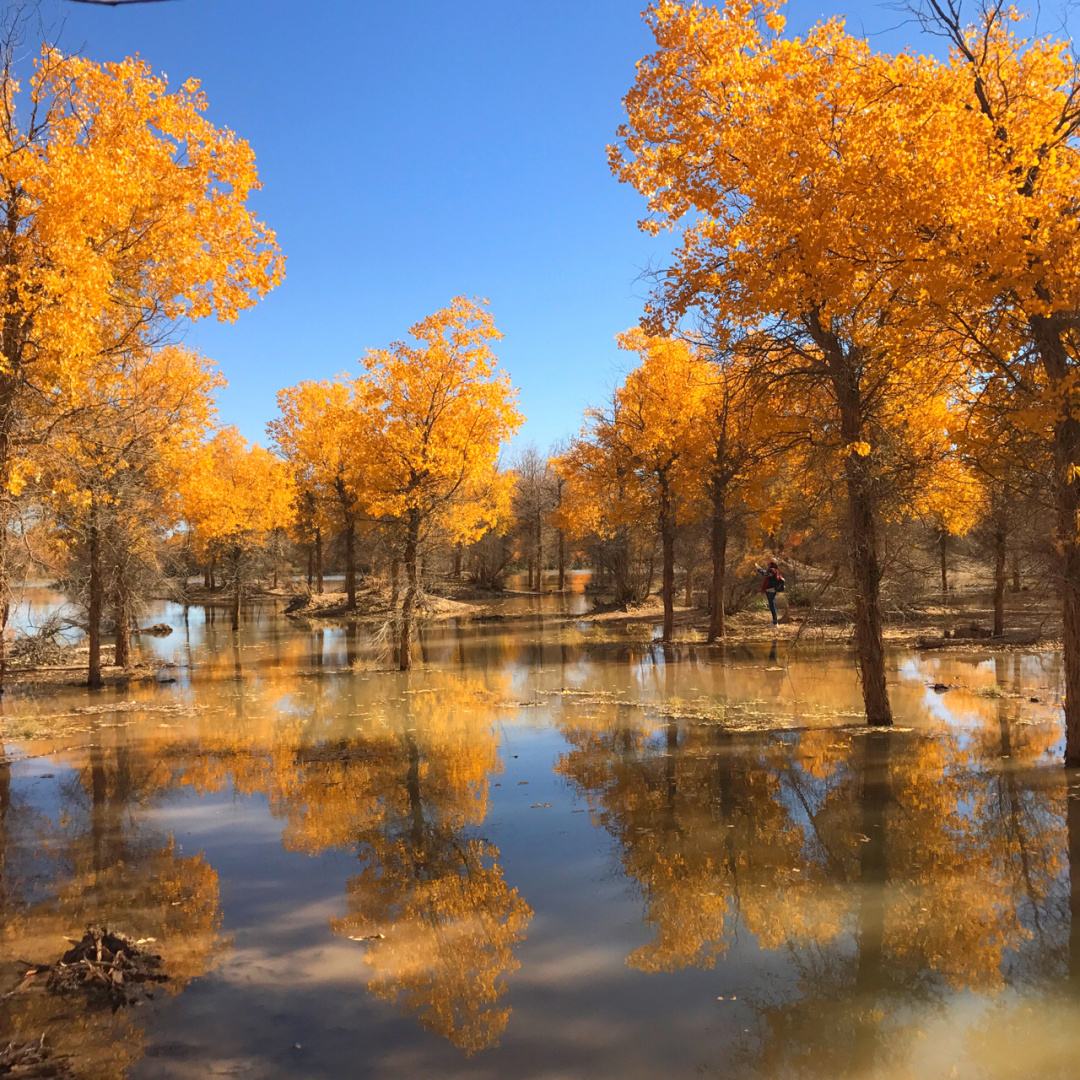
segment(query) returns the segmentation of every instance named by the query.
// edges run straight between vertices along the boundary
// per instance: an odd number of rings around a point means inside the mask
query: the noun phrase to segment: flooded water
[[[518,595],[486,619],[435,625],[421,633],[422,664],[408,675],[391,671],[364,631],[295,626],[272,605],[253,605],[238,636],[221,613],[163,605],[146,620],[171,622],[173,636],[142,641],[171,681],[91,694],[82,690],[10,695],[2,706],[4,760],[0,767],[0,994],[16,985],[27,963],[53,962],[90,922],[153,940],[171,979],[146,1005],[112,1011],[32,990],[0,998],[0,1043],[41,1037],[84,1077],[882,1077],[1074,1077],[1080,1049],[1080,863],[1080,817],[1068,795],[1080,782],[1059,768],[1061,671],[1057,655],[891,656],[896,730],[870,733],[860,725],[857,677],[845,653],[806,648],[663,646],[575,618],[586,602]]]

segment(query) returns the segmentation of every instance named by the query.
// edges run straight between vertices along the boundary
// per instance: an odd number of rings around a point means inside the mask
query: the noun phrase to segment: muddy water
[[[147,621],[169,620],[175,634],[141,644],[161,662],[162,682],[125,690],[11,695],[2,705],[4,763],[0,765],[0,994],[15,986],[26,962],[53,961],[90,921],[152,939],[172,978],[151,1002],[114,1013],[30,990],[0,999],[0,1044],[41,1036],[83,1077],[424,1077],[1074,1077],[1080,1049],[1080,853],[1069,779],[1053,762],[1060,749],[1060,663],[1054,655],[891,656],[897,730],[872,735],[858,724],[858,685],[844,654],[806,649],[671,647],[576,620],[584,599],[514,597],[485,620],[433,626],[420,635],[423,664],[407,676],[391,671],[367,632],[296,627],[271,606],[254,606],[235,637],[222,613],[162,606]]]

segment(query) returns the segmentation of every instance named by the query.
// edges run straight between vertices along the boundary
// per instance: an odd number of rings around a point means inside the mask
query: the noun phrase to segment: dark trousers
[[[776,590],[772,589],[767,589],[765,594],[769,609],[772,617],[773,625],[777,625],[778,621],[776,602]]]

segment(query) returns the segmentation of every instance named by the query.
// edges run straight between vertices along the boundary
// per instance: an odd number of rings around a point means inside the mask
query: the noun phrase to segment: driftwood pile
[[[26,1078],[62,1080],[74,1075],[63,1057],[54,1056],[46,1044],[44,1035],[38,1040],[20,1044],[11,1042],[4,1046],[0,1045],[0,1077],[15,1079]]]
[[[81,940],[73,944],[54,965],[28,966],[19,989],[28,988],[38,976],[47,973],[46,992],[57,994],[84,993],[89,1000],[87,1004],[109,1004],[114,1011],[122,1006],[135,1004],[141,996],[152,996],[150,989],[153,985],[167,981],[168,976],[161,971],[161,957],[141,947],[147,942],[135,942],[122,935],[101,927],[89,926]]]

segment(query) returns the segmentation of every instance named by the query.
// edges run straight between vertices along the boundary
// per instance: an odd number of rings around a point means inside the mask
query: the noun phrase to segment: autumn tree
[[[106,607],[111,607],[115,638],[114,664],[126,668],[139,572],[152,571],[157,562],[157,545],[181,517],[175,485],[189,455],[196,452],[213,414],[212,393],[223,380],[204,359],[184,349],[171,348],[125,356],[84,385],[80,407],[58,425],[41,457],[40,496],[69,557],[74,573],[69,574],[85,597],[89,651],[88,686],[101,686],[101,638]]]
[[[555,532],[557,576],[557,588],[560,593],[564,592],[566,587],[567,557],[566,534],[559,521],[559,513],[562,508],[565,488],[565,481],[556,467],[559,455],[563,452],[565,443],[560,443],[553,447],[548,459],[548,469],[552,478],[553,502],[549,511],[548,520]]]
[[[227,554],[232,590],[231,617],[234,630],[239,628],[242,596],[249,580],[252,562],[260,547],[274,530],[287,527],[292,512],[293,494],[290,471],[282,460],[258,444],[248,444],[233,427],[218,432],[192,455],[179,485],[184,519],[203,543],[217,544]]]
[[[484,534],[469,545],[466,551],[469,572],[473,580],[480,588],[494,590],[502,588],[505,576],[512,566],[515,556],[515,539],[519,523],[512,510],[517,503],[516,493],[519,475],[515,469],[504,470],[496,482],[507,494],[507,508],[509,512],[501,515]]]
[[[1053,426],[1053,414],[1042,388],[1032,377],[1038,375],[1038,368],[1022,372],[1014,381],[1000,371],[990,370],[974,375],[960,402],[960,416],[955,431],[959,452],[970,475],[969,492],[954,512],[968,519],[975,543],[988,556],[993,568],[993,633],[999,637],[1004,631],[1004,603],[1010,554],[1013,561],[1014,588],[1019,588],[1019,549],[1033,532],[1040,531],[1046,536],[1054,536],[1054,495],[1047,481],[1053,470],[1051,450],[1047,437]]]
[[[268,425],[269,433],[290,465],[298,495],[296,522],[313,543],[313,561],[319,568],[320,591],[323,553],[321,520],[326,517],[332,520],[343,539],[345,555],[345,586],[348,608],[357,608],[357,533],[365,516],[363,478],[367,448],[364,439],[372,422],[365,389],[358,381],[341,377],[323,382],[307,381],[278,392],[279,417]]]
[[[951,112],[939,107],[940,87],[932,65],[908,55],[881,55],[834,20],[814,27],[803,37],[784,36],[779,3],[735,0],[718,9],[661,2],[646,12],[658,49],[638,64],[636,81],[625,100],[628,117],[610,154],[613,171],[647,197],[651,217],[646,229],[679,228],[683,238],[672,267],[662,277],[649,313],[651,323],[666,327],[693,310],[718,344],[741,338],[753,341],[760,373],[778,400],[797,397],[809,439],[826,452],[826,475],[842,475],[851,573],[855,594],[855,639],[867,717],[871,724],[891,724],[881,627],[879,530],[883,503],[898,462],[924,453],[924,442],[941,438],[939,404],[959,378],[958,350],[940,347],[918,300],[934,283],[921,256],[940,218],[926,194],[925,166],[952,135]]]
[[[967,535],[979,521],[984,511],[986,493],[979,481],[979,477],[958,453],[950,453],[929,474],[913,505],[913,512],[924,521],[931,532],[938,555],[941,591],[944,596],[949,593],[948,554],[951,539]]]
[[[171,323],[212,315],[229,320],[281,280],[283,264],[272,233],[253,216],[247,201],[259,186],[251,147],[233,132],[212,125],[205,116],[209,104],[195,79],[173,88],[138,58],[100,64],[44,46],[25,85],[16,80],[17,34],[11,31],[0,53],[0,154],[4,162],[0,191],[0,486],[5,501],[0,526],[0,623],[6,619],[9,591],[6,538],[19,478],[35,448],[46,439],[58,414],[73,406],[68,395],[118,354],[153,343]]]
[[[616,392],[618,406],[609,436],[615,453],[622,456],[633,483],[640,485],[640,504],[652,508],[661,547],[661,594],[663,606],[662,641],[672,641],[674,627],[675,543],[677,526],[698,493],[698,474],[687,468],[694,436],[707,421],[703,407],[709,373],[707,365],[688,343],[680,339],[649,336],[637,329],[619,336],[620,348],[637,351],[640,361]]]
[[[414,616],[420,590],[418,563],[422,543],[438,528],[456,543],[478,538],[497,520],[510,492],[497,468],[499,449],[521,423],[509,377],[499,371],[492,345],[501,337],[485,305],[457,296],[449,305],[410,327],[411,339],[366,353],[360,378],[367,416],[358,434],[366,464],[363,485],[365,502],[372,516],[382,521],[402,559],[407,581],[401,611],[399,666],[409,670]]]
[[[729,540],[733,525],[752,511],[765,517],[778,501],[767,483],[775,474],[763,472],[762,462],[786,449],[785,434],[778,429],[776,418],[767,410],[769,388],[759,386],[747,356],[736,350],[728,354],[712,355],[703,393],[701,421],[691,429],[689,442],[690,470],[700,484],[707,509],[711,574],[709,625],[707,639],[711,643],[724,636]]]
[[[926,29],[945,38],[950,48],[942,96],[955,95],[957,103],[949,112],[953,130],[937,150],[936,180],[924,177],[925,186],[933,186],[946,221],[935,232],[937,261],[952,271],[953,292],[931,297],[940,316],[970,351],[975,372],[999,374],[1010,389],[1018,388],[1016,421],[1036,435],[1052,463],[1052,488],[1056,521],[1055,545],[1064,623],[1066,765],[1080,765],[1080,417],[1077,407],[1078,340],[1077,321],[1080,310],[1080,248],[1075,226],[1075,192],[1080,173],[1080,80],[1070,42],[1055,37],[1025,38],[1015,28],[1021,17],[1014,8],[998,4],[984,5],[970,26],[954,0],[929,0],[920,9]],[[1034,412],[1029,393],[1038,392]]]
[[[552,515],[554,525],[567,536],[585,543],[599,579],[608,578],[615,603],[623,606],[643,601],[652,590],[656,541],[655,508],[646,504],[643,487],[636,482],[628,462],[614,437],[622,405],[616,392],[608,409],[590,408],[582,431],[554,461],[554,468],[562,483],[560,503]]]

